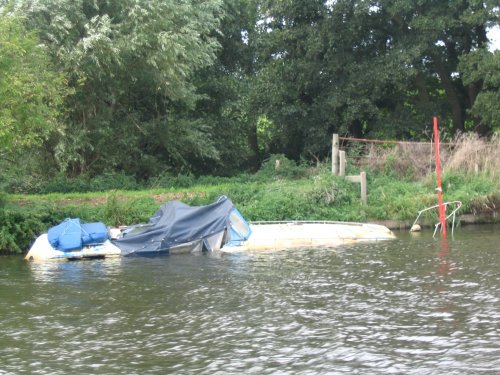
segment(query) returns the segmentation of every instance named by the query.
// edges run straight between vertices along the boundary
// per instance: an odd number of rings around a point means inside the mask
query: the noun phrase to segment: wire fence
[[[435,163],[434,142],[419,142],[365,139],[346,137],[339,137],[339,148],[346,152],[348,163],[362,169],[385,170],[389,168],[400,175],[406,175],[410,174],[419,178],[435,171]],[[483,139],[474,134],[465,134],[455,138],[453,142],[446,142],[440,143],[440,157],[443,170],[458,170],[477,173],[483,171],[492,174],[498,174],[500,169],[500,137],[489,140]]]

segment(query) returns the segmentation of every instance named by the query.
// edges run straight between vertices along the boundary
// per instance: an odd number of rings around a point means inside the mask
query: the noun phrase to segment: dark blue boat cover
[[[231,211],[235,209],[231,201],[226,197],[220,197],[215,203],[204,206],[190,206],[179,201],[171,201],[161,206],[151,218],[147,224],[138,225],[124,232],[124,236],[112,242],[121,249],[123,255],[128,255],[167,252],[170,247],[198,240],[204,239],[227,229],[229,223]]]

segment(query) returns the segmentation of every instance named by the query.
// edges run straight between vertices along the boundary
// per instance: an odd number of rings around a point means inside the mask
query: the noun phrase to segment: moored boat
[[[38,237],[24,259],[29,260],[69,260],[141,255],[142,256],[210,251],[235,252],[285,249],[303,247],[332,247],[352,242],[386,240],[395,238],[394,234],[387,228],[382,225],[325,221],[254,222],[248,223],[227,197],[221,197],[215,202],[205,206],[190,206],[178,201],[171,201],[160,207],[150,219],[148,223],[121,228],[108,228],[102,223],[81,223],[79,219],[67,219]]]
[[[40,235],[35,241],[25,257],[26,260],[36,261],[41,260],[69,260],[141,255],[145,256],[206,251],[216,251],[231,241],[243,241],[250,235],[248,224],[227,197],[221,197],[215,202],[205,206],[190,206],[178,201],[172,201],[163,205],[153,214],[148,223],[135,225],[123,228],[108,228],[102,223],[81,223],[79,219],[67,219],[58,225],[49,229],[47,233]],[[245,233],[247,237],[240,235],[241,228],[247,228]]]

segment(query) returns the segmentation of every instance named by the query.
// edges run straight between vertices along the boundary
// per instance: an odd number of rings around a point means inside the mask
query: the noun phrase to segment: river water
[[[253,254],[224,254],[178,255],[155,258],[130,258],[42,264],[24,262],[20,257],[0,257],[0,374],[284,374],[500,374],[500,231],[498,226],[466,226],[456,230],[453,240],[433,239],[430,230],[415,236],[400,231],[394,241],[346,246],[335,249],[294,250]]]

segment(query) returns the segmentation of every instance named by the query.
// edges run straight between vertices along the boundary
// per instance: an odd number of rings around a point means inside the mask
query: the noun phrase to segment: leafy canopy
[[[28,31],[24,28],[20,19],[10,15],[0,13],[0,154],[8,154],[15,150],[40,144],[52,132],[58,129],[57,117],[60,113],[60,107],[66,91],[65,86],[64,75],[55,71],[51,63],[45,48],[39,44],[36,34]]]
[[[31,1],[19,1],[21,10],[26,14],[30,25],[40,31],[41,38],[60,68],[67,74],[76,93],[65,102],[68,112],[64,137],[58,139],[54,148],[61,168],[73,174],[87,173],[98,174],[108,169],[125,170],[129,173],[157,173],[162,164],[178,170],[183,168],[188,159],[206,158],[211,159],[218,158],[210,143],[210,137],[203,123],[185,121],[198,98],[192,78],[195,72],[213,63],[219,44],[214,36],[222,15],[219,0],[195,1],[123,0],[119,1],[65,0]],[[186,136],[181,142],[170,134]],[[187,142],[191,149],[183,148]],[[183,121],[175,121],[181,117]]]

